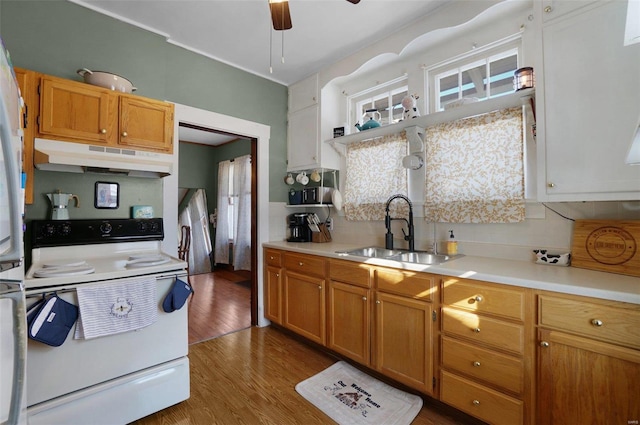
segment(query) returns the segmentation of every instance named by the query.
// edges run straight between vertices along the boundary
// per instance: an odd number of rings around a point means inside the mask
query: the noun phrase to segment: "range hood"
[[[40,170],[79,173],[89,172],[119,174],[135,177],[161,178],[173,173],[173,155],[152,152],[68,142],[36,138],[34,148],[34,166]]]

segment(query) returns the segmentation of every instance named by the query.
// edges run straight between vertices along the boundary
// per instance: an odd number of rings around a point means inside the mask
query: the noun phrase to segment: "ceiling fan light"
[[[287,0],[269,0],[269,3],[273,27],[276,30],[286,30],[292,28],[292,23]]]

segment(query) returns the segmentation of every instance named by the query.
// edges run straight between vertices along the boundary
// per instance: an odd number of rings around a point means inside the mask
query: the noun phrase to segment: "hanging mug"
[[[315,169],[312,173],[311,172],[310,179],[315,182],[320,182],[321,178],[321,176],[317,169],[316,171]]]
[[[295,180],[292,174],[290,173],[288,173],[284,180],[287,185],[293,185],[295,182]]]
[[[303,172],[297,175],[296,177],[296,181],[301,184],[304,185],[308,184],[309,180],[309,177],[305,174],[307,173],[303,171]]]

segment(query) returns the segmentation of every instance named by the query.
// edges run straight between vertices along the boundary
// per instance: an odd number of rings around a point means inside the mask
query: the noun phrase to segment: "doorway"
[[[195,292],[189,303],[189,344],[196,343],[243,329],[251,326],[251,272],[247,270],[248,263],[254,264],[253,259],[241,263],[245,265],[237,268],[232,253],[238,245],[233,230],[218,226],[224,218],[225,210],[221,210],[222,217],[217,214],[219,192],[219,165],[223,162],[234,164],[236,158],[252,155],[253,140],[238,135],[224,133],[204,128],[179,124],[179,208],[180,225],[190,226],[191,244],[188,252],[191,272],[190,282]],[[218,244],[229,250],[229,260],[225,259],[216,265],[212,249]],[[229,191],[229,207],[237,208],[238,197]],[[252,239],[240,244],[245,247],[247,242],[251,248],[255,243],[255,234]],[[221,238],[221,232],[229,234],[229,247],[225,246],[227,238]],[[247,178],[254,175],[253,170],[249,168]],[[254,194],[255,188],[250,186],[249,191]],[[229,180],[233,181],[233,174],[229,174]]]
[[[261,270],[263,261],[260,246],[269,239],[268,221],[269,217],[268,209],[269,195],[269,147],[270,127],[265,125],[204,110],[183,105],[176,104],[175,127],[175,142],[174,153],[178,154],[178,135],[180,127],[195,127],[201,130],[239,136],[251,140],[252,172],[251,185],[252,189],[251,200],[253,206],[251,222],[251,256],[252,260],[251,275],[251,325],[264,326],[268,324],[263,314],[263,304],[262,295],[263,282]],[[167,206],[164,210],[168,222],[178,222],[177,212],[178,194],[178,176],[175,174],[164,179],[164,198]],[[177,251],[177,235],[173,234],[174,241],[168,242],[165,237],[166,249]]]

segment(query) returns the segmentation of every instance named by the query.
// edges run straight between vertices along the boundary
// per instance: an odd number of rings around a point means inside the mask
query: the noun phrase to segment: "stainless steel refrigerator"
[[[23,249],[23,228],[24,194],[21,167],[23,135],[21,116],[22,103],[11,61],[0,38],[0,424],[5,425],[26,424],[26,350],[27,340],[25,310]]]

